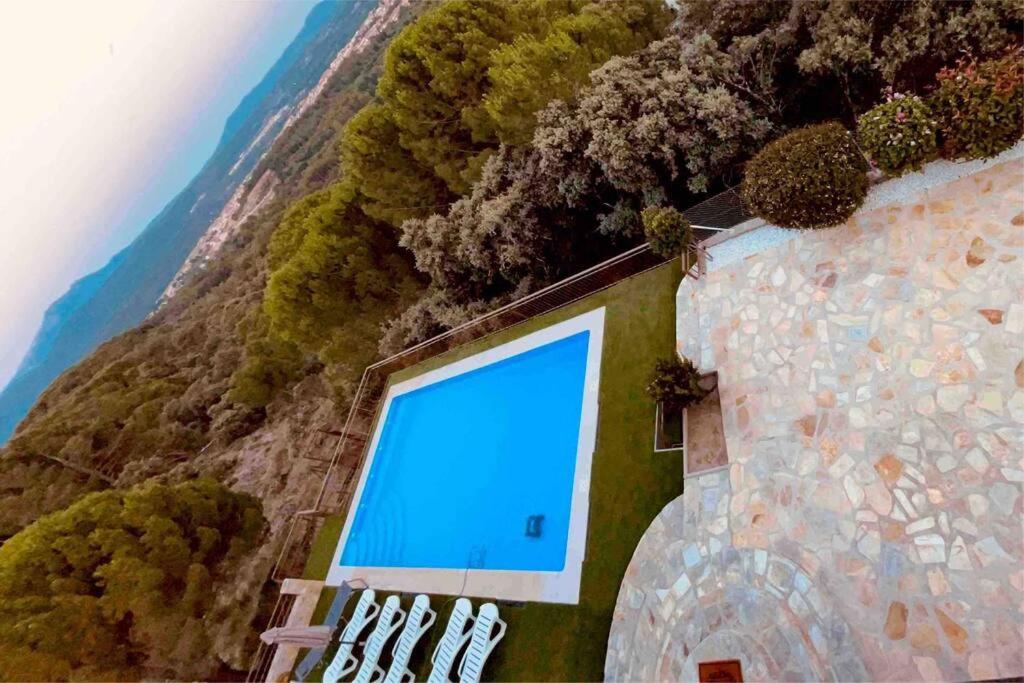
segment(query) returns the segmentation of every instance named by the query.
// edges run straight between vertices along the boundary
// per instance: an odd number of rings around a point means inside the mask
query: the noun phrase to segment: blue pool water
[[[340,564],[354,566],[455,569],[472,568],[512,570],[560,571],[564,568],[590,332],[585,331],[392,398]],[[526,533],[530,516],[543,516],[540,537],[529,537]]]

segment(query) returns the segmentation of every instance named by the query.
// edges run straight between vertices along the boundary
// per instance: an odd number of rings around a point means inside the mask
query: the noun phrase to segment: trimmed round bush
[[[937,127],[929,105],[917,96],[896,94],[887,101],[864,113],[858,120],[858,138],[863,151],[879,169],[890,176],[899,176],[922,167],[924,163],[936,157],[937,153],[936,131]]]
[[[690,222],[677,209],[670,207],[650,207],[642,210],[641,217],[646,239],[655,253],[666,258],[678,257],[692,242],[693,235]]]
[[[656,401],[671,409],[681,409],[700,401],[710,392],[699,384],[703,376],[690,359],[674,356],[657,360],[647,387],[648,394]]]
[[[978,63],[971,60],[961,60],[955,68],[942,69],[937,76],[937,87],[931,98],[931,106],[938,121],[942,155],[951,159],[976,159],[994,156],[1012,146],[1021,137],[1024,126],[1024,54],[1018,49],[1001,58]]]
[[[853,137],[842,125],[833,122],[805,127],[792,132],[767,145],[747,164],[741,194],[750,212],[780,227],[807,229],[830,227],[845,222],[863,202],[868,188],[868,166]]]

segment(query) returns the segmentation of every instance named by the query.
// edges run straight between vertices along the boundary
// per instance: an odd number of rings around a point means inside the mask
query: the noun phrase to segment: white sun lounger
[[[336,683],[355,668],[359,661],[352,655],[352,651],[360,634],[373,620],[380,610],[380,606],[375,603],[375,592],[371,589],[363,590],[351,618],[342,632],[339,638],[340,645],[333,659],[325,671],[323,677],[323,683]]]
[[[427,683],[449,683],[449,675],[460,651],[470,636],[470,631],[466,630],[467,625],[474,621],[471,602],[465,598],[460,598],[456,600],[444,633],[433,653],[431,659],[433,666]]]
[[[469,645],[462,659],[458,670],[460,683],[478,683],[481,678],[485,662],[497,644],[504,636],[506,629],[506,624],[498,618],[498,609],[494,603],[485,603],[479,610],[471,635]],[[496,623],[498,630],[492,638],[493,629]]]
[[[416,596],[407,616],[405,626],[392,651],[392,662],[385,678],[385,683],[400,683],[404,681],[410,682],[414,680],[414,675],[408,668],[408,663],[417,643],[432,625],[436,618],[436,612],[430,609],[430,601],[428,596],[422,594]]]
[[[365,588],[365,582],[361,579],[354,579],[350,581],[342,581],[335,594],[323,623],[331,628],[332,632],[336,629],[340,620],[345,607],[356,588],[353,584],[358,582]],[[310,649],[293,671],[293,677],[299,683],[303,683],[310,673],[323,658],[326,651],[326,647]]]
[[[355,683],[369,683],[374,680],[380,680],[386,672],[377,664],[387,642],[400,627],[405,619],[406,614],[400,607],[400,600],[398,596],[392,595],[386,599],[379,615],[375,629],[368,638],[364,647],[362,663],[354,680]]]

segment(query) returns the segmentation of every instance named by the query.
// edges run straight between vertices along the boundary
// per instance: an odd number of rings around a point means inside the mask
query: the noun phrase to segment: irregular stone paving
[[[688,479],[685,493],[663,510],[640,542],[622,583],[611,627],[605,673],[607,680],[695,680],[698,661],[740,658],[747,680],[964,680],[1024,675],[1024,534],[1021,497],[1024,472],[1024,163],[1019,158],[917,193],[906,201],[858,214],[841,228],[811,232],[681,285],[678,302],[679,350],[706,371],[717,370],[730,468]]]

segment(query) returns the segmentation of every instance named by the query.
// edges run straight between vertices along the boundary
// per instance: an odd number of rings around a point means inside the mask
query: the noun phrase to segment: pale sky
[[[276,60],[299,31],[313,0],[6,0],[0,3],[0,258],[0,389],[5,386],[27,349],[47,307],[77,279],[97,269],[141,231],[152,217],[192,178],[213,151],[227,116]]]

